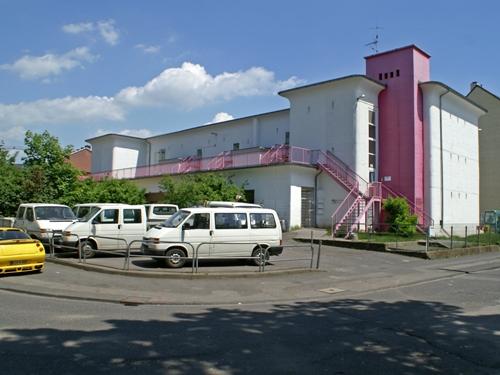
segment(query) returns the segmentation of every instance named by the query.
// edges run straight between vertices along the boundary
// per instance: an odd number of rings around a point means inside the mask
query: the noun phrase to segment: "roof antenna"
[[[369,47],[368,46],[376,53],[380,52],[379,51],[378,47],[379,39],[379,30],[382,30],[383,28],[382,28],[378,26],[369,29],[374,30],[375,30],[375,36],[373,41],[366,44],[365,45],[365,46]]]

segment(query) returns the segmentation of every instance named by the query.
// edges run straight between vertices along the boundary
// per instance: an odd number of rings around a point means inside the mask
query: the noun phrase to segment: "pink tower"
[[[408,46],[366,57],[366,75],[386,85],[386,89],[379,94],[378,151],[378,178],[392,189],[403,194],[420,209],[424,209],[424,161],[423,104],[422,92],[417,84],[430,80],[429,55],[414,45]]]

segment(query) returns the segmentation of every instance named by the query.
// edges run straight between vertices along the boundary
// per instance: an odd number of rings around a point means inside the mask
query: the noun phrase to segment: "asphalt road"
[[[364,278],[360,271],[366,269],[365,284],[376,283],[381,274],[397,273],[397,281],[391,285],[384,281],[379,288],[348,290],[316,299],[281,302],[253,302],[215,306],[197,305],[137,305],[97,302],[35,296],[0,290],[0,372],[7,374],[87,374],[91,373],[204,374],[500,374],[500,272],[498,255],[464,258],[438,262],[418,261],[403,262],[404,258],[393,255],[370,253],[367,257],[378,261],[371,265],[355,253],[345,252],[344,256],[336,254],[337,265],[331,264],[332,269],[323,273],[310,274],[303,280],[292,275],[269,279],[269,283],[276,288],[286,282],[302,287],[311,285],[313,277],[316,284],[332,285],[333,275],[345,286]],[[97,281],[108,276],[88,273]],[[409,278],[406,283],[402,273],[406,266]],[[418,270],[422,271],[418,279],[410,276]],[[201,279],[195,282],[208,283]]]

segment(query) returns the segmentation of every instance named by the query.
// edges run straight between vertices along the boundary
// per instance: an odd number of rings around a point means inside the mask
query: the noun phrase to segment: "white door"
[[[242,256],[251,256],[251,247],[253,248],[249,243],[251,240],[248,225],[247,213],[243,212],[218,212],[214,214],[214,220],[215,224],[212,237],[212,243],[213,243],[210,255],[211,257]]]
[[[182,225],[182,241],[189,243],[194,247],[188,246],[190,253],[195,250],[199,245],[198,256],[201,257],[208,257],[210,253],[211,239],[211,222],[210,213],[193,213]]]
[[[119,235],[119,209],[104,209],[92,220],[91,233],[94,237],[98,245],[98,249],[109,250],[116,250],[118,247],[118,242],[117,238]]]
[[[146,219],[143,214],[143,210],[139,208],[123,208],[121,213],[120,228],[120,233],[119,237],[125,239],[128,245],[134,241],[141,241],[143,238],[146,231],[146,226],[145,221]],[[141,242],[137,242],[132,244],[132,249],[140,249],[141,245]],[[125,243],[123,241],[119,241],[118,245],[122,248],[126,249]]]

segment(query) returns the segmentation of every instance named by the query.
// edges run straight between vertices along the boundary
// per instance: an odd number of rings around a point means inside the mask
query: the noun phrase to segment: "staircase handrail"
[[[352,186],[354,181],[358,187],[359,192],[366,195],[369,183],[352,169],[340,158],[329,151],[324,152],[324,151],[319,150],[318,163],[321,163],[320,158],[322,155],[327,163],[327,165],[334,165],[338,171],[339,170],[347,177],[352,181],[351,184]]]

